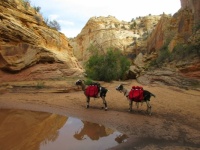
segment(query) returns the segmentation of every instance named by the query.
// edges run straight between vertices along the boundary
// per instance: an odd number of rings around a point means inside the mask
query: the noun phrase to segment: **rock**
[[[149,71],[142,75],[137,78],[137,81],[142,84],[148,85],[149,84],[156,84],[161,85],[174,86],[182,88],[186,88],[190,87],[192,88],[196,86],[200,86],[200,81],[191,78],[187,78],[185,77],[181,74],[176,72],[177,71],[170,70],[166,68],[159,68],[161,69],[156,69],[153,71]]]
[[[146,40],[148,36],[152,32],[160,18],[160,16],[154,16],[148,15],[150,16],[140,17],[130,22],[120,21],[114,17],[113,16],[103,17],[91,17],[82,30],[78,35],[78,36],[72,39],[70,39],[70,44],[73,46],[74,50],[74,54],[78,59],[80,61],[85,60],[85,61],[90,57],[90,53],[87,51],[88,47],[92,44],[96,46],[104,53],[107,51],[107,48],[113,47],[117,48],[121,50],[123,54],[133,54],[137,55],[138,54],[142,51],[146,51]],[[133,25],[135,22],[135,28]]]
[[[78,73],[82,73],[82,68],[79,64],[77,59],[73,56],[73,49],[65,35],[47,26],[42,17],[34,8],[32,8],[28,2],[24,3],[20,0],[8,1],[10,0],[0,1],[0,69],[7,73],[15,73],[20,72],[25,69],[32,67],[41,63],[45,63],[46,65],[42,66],[45,72],[45,67],[49,68],[47,64],[60,64],[58,67],[62,66],[63,68],[65,65],[65,69],[73,70]],[[54,72],[55,77],[57,72]],[[69,75],[66,72],[65,75]],[[60,75],[58,73],[58,78]],[[26,78],[26,76],[23,77]]]
[[[198,0],[180,0],[181,2],[181,8],[184,9],[188,9],[192,10],[192,11],[194,14],[194,19],[197,24],[199,22],[200,14],[200,1]]]

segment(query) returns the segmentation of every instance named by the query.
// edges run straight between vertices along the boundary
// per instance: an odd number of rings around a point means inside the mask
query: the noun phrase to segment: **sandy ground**
[[[95,99],[91,98],[90,108],[86,110],[86,99],[82,91],[74,85],[75,79],[69,79],[71,80],[59,81],[38,81],[20,82],[0,83],[0,108],[13,108],[47,112],[65,115],[96,123],[102,124],[105,126],[126,134],[129,136],[128,141],[112,148],[114,150],[155,150],[159,149],[172,150],[170,149],[187,150],[200,149],[200,90],[185,90],[174,87],[160,86],[156,85],[142,86],[147,90],[156,95],[156,98],[151,97],[152,112],[151,116],[145,113],[146,107],[145,103],[137,109],[135,105],[133,107],[134,111],[130,113],[128,110],[129,104],[125,97],[115,89],[120,83],[124,83],[126,88],[130,88],[134,85],[139,85],[136,81],[132,80],[123,82],[117,81],[110,83],[101,82],[101,85],[109,89],[106,99],[108,104],[108,111],[104,111],[101,107],[103,106],[101,98]]]

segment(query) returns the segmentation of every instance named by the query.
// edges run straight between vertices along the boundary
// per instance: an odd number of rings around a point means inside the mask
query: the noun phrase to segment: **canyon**
[[[121,50],[123,54],[127,56],[132,62],[127,78],[130,79],[137,79],[143,83],[154,82],[154,80],[144,81],[148,79],[144,77],[149,71],[149,64],[158,57],[160,53],[160,49],[167,44],[169,51],[173,52],[177,45],[184,44],[191,44],[197,47],[200,45],[199,29],[194,31],[194,27],[199,24],[199,1],[195,0],[181,0],[181,8],[174,14],[167,14],[163,13],[158,16],[151,15],[145,16],[139,16],[133,19],[129,22],[119,20],[113,16],[102,17],[102,16],[90,18],[80,33],[75,38],[68,38],[62,33],[48,26],[40,13],[27,2],[23,2],[19,0],[6,0],[0,2],[0,58],[0,81],[40,80],[47,79],[61,79],[72,76],[84,76],[84,70],[83,63],[88,60],[91,55],[87,49],[92,45],[96,46],[105,53],[109,47],[114,47]],[[155,68],[150,73],[153,78],[157,78],[157,69],[162,79],[157,79],[166,84],[181,86],[178,82],[174,84],[170,80],[166,81],[166,71],[162,71],[167,69],[171,77],[178,79],[181,78],[186,78],[187,81],[200,79],[199,72],[200,72],[199,63],[199,55],[190,57],[186,56],[183,60],[176,60],[163,65],[162,68]]]

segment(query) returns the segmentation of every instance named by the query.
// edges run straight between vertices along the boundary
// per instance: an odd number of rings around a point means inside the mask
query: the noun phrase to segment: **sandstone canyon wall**
[[[159,21],[157,26],[153,32],[153,34],[148,38],[147,49],[148,52],[155,51],[159,51],[159,50],[165,43],[170,42],[169,49],[171,52],[175,46],[180,43],[187,43],[190,37],[194,34],[196,34],[192,31],[194,30],[194,26],[200,22],[200,1],[196,0],[181,0],[181,8],[176,11],[178,12],[172,16],[174,17],[168,18],[164,17]]]
[[[194,19],[197,24],[200,20],[200,1],[198,0],[181,0],[181,8],[184,9],[188,9],[192,10],[192,12],[194,15]]]
[[[147,43],[147,49],[148,53],[152,52],[156,52],[159,53],[160,49],[161,48],[165,45],[167,46],[169,51],[172,52],[177,45],[192,45],[196,45],[198,48],[200,44],[200,30],[194,28],[200,24],[200,1],[196,0],[181,0],[181,8],[174,14],[172,18],[161,18],[151,36],[148,38]],[[196,55],[191,58],[190,59],[188,54],[184,59],[180,60],[177,60],[166,65],[170,67],[170,68],[175,69],[184,75],[190,78],[195,78],[200,79],[200,60],[198,55]],[[184,49],[182,49],[182,50],[184,54]],[[192,53],[192,48],[191,50],[191,55]]]
[[[70,42],[74,49],[74,53],[77,58],[81,61],[88,59],[90,54],[88,53],[87,48],[92,44],[99,46],[101,50],[106,51],[106,48],[111,47],[116,47],[122,50],[123,54],[131,54],[135,56],[133,63],[133,66],[130,66],[131,76],[138,77],[143,74],[143,71],[149,62],[158,56],[162,47],[166,45],[171,53],[177,45],[182,44],[186,44],[200,45],[198,43],[200,38],[198,37],[200,31],[194,31],[194,26],[199,24],[200,21],[199,14],[200,1],[196,0],[181,0],[181,5],[180,9],[176,13],[172,15],[168,15],[164,13],[158,16],[151,16],[139,17],[129,22],[120,21],[114,17],[110,16],[106,17],[92,17],[87,23],[78,36],[70,40]],[[179,85],[183,83],[183,77],[195,79],[200,79],[199,73],[200,73],[199,61],[199,57],[195,55],[192,59],[186,57],[186,59],[175,61],[169,63],[164,66],[168,68],[167,71],[169,71],[169,83],[166,79],[166,69],[158,73],[162,79],[158,79],[158,76],[154,76],[155,70],[154,74],[150,73],[152,77],[159,80],[163,83],[167,83],[169,85]],[[173,84],[172,80],[180,81]],[[173,70],[172,72],[168,70]],[[131,25],[136,24],[133,26]]]
[[[146,40],[153,30],[160,19],[161,16],[154,16],[148,15],[150,16],[140,17],[136,18],[129,22],[124,21],[120,21],[116,18],[112,16],[104,17],[94,17],[90,18],[86,25],[84,27],[79,35],[73,39],[70,40],[70,43],[73,47],[75,56],[81,61],[86,60],[88,59],[90,54],[87,50],[88,47],[92,44],[97,46],[106,53],[107,48],[114,47],[119,49],[125,54],[138,54],[142,51],[146,51]]]
[[[147,16],[134,18],[130,22],[120,21],[116,18],[112,16],[104,17],[94,17],[90,18],[78,36],[72,39],[68,39],[61,33],[47,26],[42,17],[38,12],[27,3],[21,3],[24,1],[18,0],[5,0],[0,2],[0,81],[13,80],[32,80],[45,78],[50,79],[81,74],[84,71],[77,61],[85,61],[91,56],[87,49],[93,43],[106,53],[107,47],[115,47],[120,49],[125,54],[134,56],[133,64],[137,67],[131,66],[132,72],[136,71],[133,76],[137,77],[145,67],[146,62],[157,56],[161,47],[169,42],[168,47],[171,52],[177,44],[186,43],[191,43],[195,44],[199,42],[199,31],[193,32],[194,25],[199,23],[200,9],[200,0],[181,0],[181,9],[176,12],[173,16],[165,14],[164,13],[158,16],[154,16],[150,14]],[[194,76],[198,78],[199,70],[199,58],[184,63],[180,62],[175,65],[173,69],[180,71],[189,77]]]
[[[0,2],[0,80],[6,81],[7,80],[18,80],[50,78],[58,78],[72,75],[81,73],[82,69],[78,62],[73,53],[73,49],[65,35],[47,26],[42,17],[35,9],[31,7],[29,3],[19,0],[4,0]]]
[[[156,83],[168,85],[178,86],[187,89],[188,87],[195,88],[199,88],[200,84],[200,27],[200,0],[181,0],[181,8],[170,18],[165,17],[161,18],[156,27],[147,41],[147,49],[148,53],[154,52],[161,53],[160,49],[167,47],[171,54],[176,50],[176,46],[179,46],[179,52],[175,55],[181,55],[185,53],[185,55],[181,60],[180,58],[164,64],[163,68],[159,68],[145,72],[145,74],[141,75],[137,80],[141,83],[145,84]],[[197,52],[194,54],[195,50]]]

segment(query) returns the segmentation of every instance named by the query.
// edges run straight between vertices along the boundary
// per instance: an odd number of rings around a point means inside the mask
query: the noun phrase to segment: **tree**
[[[41,7],[37,6],[38,7],[34,6],[33,8],[39,13],[41,9]]]
[[[93,53],[93,54],[85,64],[85,68],[87,76],[92,79],[95,80],[106,81],[110,82],[110,81],[119,79],[123,79],[124,76],[127,70],[129,69],[130,65],[130,61],[123,55],[122,54],[120,50],[109,48],[106,54],[101,54],[97,52]],[[96,52],[96,48],[94,48],[95,50]]]
[[[59,31],[61,30],[61,28],[59,24],[56,20],[53,20],[49,22],[48,25],[50,27],[55,29]]]

